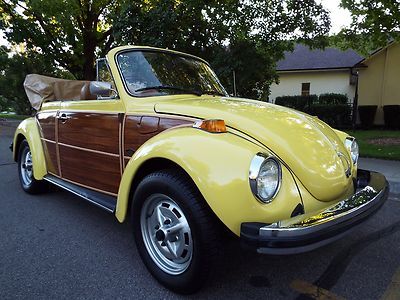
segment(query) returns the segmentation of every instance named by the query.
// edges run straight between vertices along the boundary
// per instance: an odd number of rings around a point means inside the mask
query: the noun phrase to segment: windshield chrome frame
[[[116,52],[114,56],[114,60],[116,65],[125,90],[130,96],[137,98],[157,97],[166,96],[171,96],[171,94],[159,95],[152,95],[142,96],[136,95],[130,91],[128,87],[125,79],[122,73],[122,71],[118,62],[118,56],[123,53],[130,52],[150,52],[154,53],[157,52],[170,54],[180,56],[187,57],[201,62],[206,64],[210,69],[225,94],[225,97],[229,97],[229,95],[226,91],[224,86],[221,83],[218,77],[213,70],[208,62],[201,58],[193,55],[181,52],[172,51],[167,49],[149,48],[143,48],[137,47],[139,48],[126,49]]]

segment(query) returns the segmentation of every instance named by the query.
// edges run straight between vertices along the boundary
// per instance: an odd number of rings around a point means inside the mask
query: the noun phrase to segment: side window
[[[96,61],[96,81],[107,82],[111,83],[113,91],[114,89],[115,91],[115,84],[109,67],[106,59],[105,58],[101,58]],[[101,97],[103,99],[111,98],[115,98],[115,94],[111,93],[109,96]]]
[[[310,83],[302,83],[301,91],[301,95],[304,96],[309,96],[310,94]]]
[[[113,83],[113,79],[107,62],[105,58],[103,58],[97,60],[97,64],[96,69],[97,73],[96,80],[98,81],[102,81],[109,82]]]

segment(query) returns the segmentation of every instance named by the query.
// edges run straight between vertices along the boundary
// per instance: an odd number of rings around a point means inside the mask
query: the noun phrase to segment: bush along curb
[[[389,129],[400,129],[400,105],[385,105],[384,107],[383,105],[385,127]]]
[[[280,105],[302,111],[308,114],[317,116],[318,118],[332,126],[338,128],[345,128],[351,127],[352,107],[348,103],[348,97],[344,94],[339,94],[332,93],[328,94],[322,94],[319,96],[315,95],[301,96],[280,96],[275,99],[275,104]]]
[[[360,119],[361,127],[364,129],[370,129],[373,125],[375,116],[377,109],[377,105],[365,105],[363,106],[359,106],[358,109]]]

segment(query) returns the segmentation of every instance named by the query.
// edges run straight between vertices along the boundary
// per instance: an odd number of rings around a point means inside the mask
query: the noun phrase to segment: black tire
[[[18,170],[19,178],[21,185],[22,189],[26,192],[30,194],[36,194],[44,192],[47,190],[47,185],[44,181],[40,180],[36,180],[33,175],[33,170],[32,163],[31,159],[27,158],[28,155],[30,155],[30,150],[28,142],[25,140],[23,140],[20,145],[19,149],[18,158]],[[30,164],[25,163],[30,160]]]
[[[159,282],[172,291],[183,294],[191,294],[200,289],[207,279],[218,255],[218,246],[220,242],[219,225],[215,217],[203,198],[188,176],[182,172],[171,170],[162,170],[148,175],[140,182],[133,196],[132,219],[135,241],[140,255],[144,263],[150,272]],[[151,208],[150,203],[159,201],[163,202],[161,206],[157,206],[159,211],[165,210],[163,214],[170,217],[170,222],[164,225],[167,229],[179,222],[183,224],[187,221],[190,230],[189,235],[186,227],[180,230],[173,242],[185,248],[182,252],[186,257],[182,255],[175,260],[189,260],[184,263],[178,263],[179,274],[169,274],[168,260],[165,264],[162,257],[161,263],[168,271],[163,270],[156,262],[158,256],[150,253],[148,249],[160,249],[163,244],[162,237],[168,243],[168,233],[158,235],[162,228],[153,228],[157,232],[154,236],[150,233],[144,234],[147,230],[142,227],[153,229],[151,225],[147,227],[142,224],[153,224],[151,220],[155,217],[157,207],[153,209],[152,214],[146,214],[146,210]],[[153,236],[155,240],[145,242],[146,236]],[[171,203],[169,199],[173,200],[171,206],[165,208],[166,202]],[[182,212],[184,220],[179,216]],[[182,249],[176,245],[175,249]],[[174,214],[171,218],[171,210]],[[185,249],[189,251],[185,255]],[[140,219],[143,214],[144,220]],[[183,240],[179,237],[185,236]],[[186,265],[186,269],[182,268]]]

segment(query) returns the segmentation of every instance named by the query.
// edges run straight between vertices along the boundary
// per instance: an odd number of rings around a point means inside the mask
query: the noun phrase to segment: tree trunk
[[[96,33],[97,21],[93,21],[95,17],[92,11],[87,11],[88,15],[84,22],[85,27],[83,33],[83,62],[84,60],[83,69],[83,80],[96,80],[95,63],[95,51],[97,43],[96,37]]]
[[[92,81],[96,79],[96,74],[94,64],[94,50],[92,55],[85,55],[85,59],[83,67],[83,79]]]
[[[83,75],[83,79],[88,80],[95,80],[96,78],[95,65],[95,54],[96,42],[91,33],[89,33],[87,37],[87,38],[84,39],[84,51],[83,55],[84,55]]]

